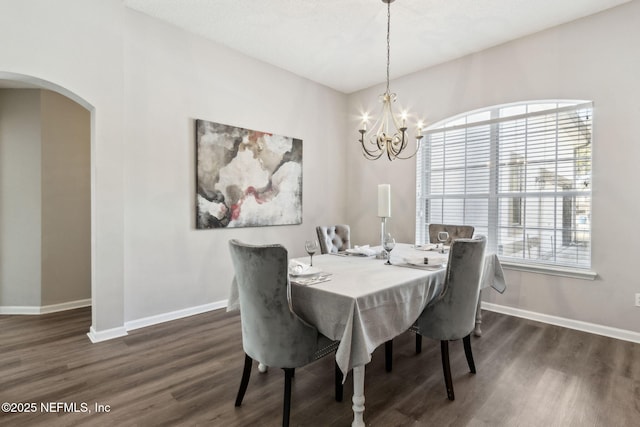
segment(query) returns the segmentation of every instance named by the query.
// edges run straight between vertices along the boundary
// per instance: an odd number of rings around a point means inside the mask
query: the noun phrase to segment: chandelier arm
[[[378,150],[371,150],[367,149],[365,142],[365,132],[361,131],[361,136],[360,140],[359,140],[362,146],[363,150],[363,155],[369,160],[375,160],[379,158],[380,158],[383,153],[383,149],[382,151],[378,145]],[[371,140],[370,139],[369,142],[372,145],[376,145],[371,142]]]
[[[378,118],[371,128],[371,132],[367,135],[371,145],[375,145],[378,150],[384,150],[384,144],[381,143],[380,138],[386,136],[386,131],[384,128],[385,121],[384,119],[385,115],[384,114]],[[375,143],[373,142],[375,139]]]
[[[400,124],[397,116],[393,112],[392,103],[395,102],[396,94],[392,93],[393,94],[386,94],[389,96],[388,100],[383,107],[383,116],[389,115],[393,124],[395,128],[394,133],[402,130],[402,128],[406,129],[406,127]]]
[[[401,129],[402,133],[401,145],[399,151],[398,149],[398,154],[402,152],[408,145],[408,138],[406,132],[406,128],[403,129],[405,130]]]
[[[416,144],[416,148],[411,155],[404,157],[406,156],[403,156],[397,155],[396,158],[401,160],[405,160],[413,158],[418,152],[420,148],[420,145],[419,140]]]
[[[376,153],[370,151],[363,145],[363,154],[366,159],[371,160],[376,160],[380,158],[384,152],[385,151],[380,150]]]

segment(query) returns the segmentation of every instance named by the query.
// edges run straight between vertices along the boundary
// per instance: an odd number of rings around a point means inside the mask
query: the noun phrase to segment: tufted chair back
[[[480,290],[486,244],[486,239],[483,235],[475,239],[457,239],[451,245],[445,280],[445,287],[442,294],[427,305],[416,323],[419,334],[438,340],[457,340],[469,335],[475,325],[476,309]]]
[[[469,225],[457,225],[435,224],[429,224],[429,239],[430,243],[439,243],[437,237],[439,232],[444,231],[449,232],[449,238],[445,245],[451,245],[452,240],[460,238],[472,238],[474,233],[474,227]]]
[[[229,243],[239,295],[243,345],[245,353],[251,358],[271,367],[292,368],[302,366],[314,360],[314,354],[317,349],[318,332],[315,327],[309,325],[296,316],[290,309],[288,299],[288,251],[280,244],[255,246],[243,243],[233,238]]]
[[[317,234],[322,254],[335,253],[351,248],[350,235],[350,226],[345,224],[339,224],[341,225],[325,226],[320,226],[316,227]]]

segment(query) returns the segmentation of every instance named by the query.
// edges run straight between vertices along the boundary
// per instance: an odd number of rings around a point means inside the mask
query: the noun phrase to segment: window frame
[[[591,222],[588,226],[588,248],[575,256],[582,256],[584,264],[577,266],[558,261],[556,251],[559,245],[565,246],[564,236],[561,244],[556,241],[567,232],[576,232],[575,228],[565,226],[565,208],[569,211],[575,223],[577,198],[586,199],[589,215],[592,209],[592,174],[593,157],[592,148],[593,102],[581,100],[530,100],[515,103],[496,105],[463,113],[440,121],[425,130],[425,139],[416,159],[416,244],[426,243],[428,239],[427,227],[430,220],[427,216],[427,211],[431,215],[427,203],[433,204],[433,200],[442,200],[443,209],[447,199],[457,199],[463,206],[462,217],[467,218],[466,206],[474,199],[487,202],[486,232],[488,239],[488,250],[499,255],[503,266],[519,270],[590,279],[595,279],[596,273],[592,271]],[[555,136],[555,155],[550,163],[556,167],[553,192],[541,187],[538,193],[522,186],[525,179],[532,177],[525,172],[525,167],[520,166],[520,188],[509,188],[508,192],[499,188],[501,165],[498,155],[501,149],[506,151],[505,144],[498,135],[498,129],[501,123],[516,123],[522,119],[528,125],[533,118],[556,114],[555,124],[558,129],[562,113],[587,111],[586,120],[588,127],[588,157],[580,155],[575,147],[572,156],[566,157],[575,171],[583,157],[588,165],[588,189],[561,188],[558,166],[564,160],[559,157],[560,138]],[[556,236],[551,242],[554,262],[537,260],[523,254],[525,245],[530,237],[523,234],[528,230],[523,223],[528,198],[537,197],[539,201],[545,197],[553,201],[553,205],[562,204],[559,226],[558,214],[554,212],[553,227],[546,230]],[[485,148],[488,142],[488,170],[489,176],[488,190],[484,193],[467,192],[467,175],[471,169],[468,164],[469,141],[475,137],[470,135],[470,130],[481,129],[488,127],[487,135],[480,135]],[[458,131],[465,133],[462,139],[464,146],[464,166],[462,170],[465,190],[461,193],[448,193],[445,187],[446,155],[445,144],[451,143],[445,134]],[[523,258],[501,255],[498,245],[498,230],[505,230],[505,224],[500,224],[500,200],[510,198],[511,208],[509,214],[514,230],[522,229]],[[440,162],[442,173],[443,190],[440,195],[434,192],[427,194],[428,179],[432,179],[433,169],[429,163],[431,137],[442,134],[443,153]],[[525,113],[500,116],[500,112],[521,107],[525,108]],[[580,129],[585,117],[580,116],[581,121],[569,129]],[[440,218],[443,223],[460,223],[447,220],[444,213]],[[468,224],[475,225],[472,221],[464,221]],[[526,147],[521,155],[526,156]],[[517,170],[517,160],[513,164]],[[527,129],[525,142],[529,134]],[[583,137],[573,137],[577,140]]]

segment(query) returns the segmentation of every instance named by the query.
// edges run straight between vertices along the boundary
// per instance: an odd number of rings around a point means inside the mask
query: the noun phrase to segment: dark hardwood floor
[[[90,323],[90,309],[80,309],[41,316],[0,316],[0,402],[36,403],[36,412],[14,413],[0,412],[0,426],[278,426],[281,422],[284,373],[276,368],[259,375],[256,364],[241,408],[233,407],[243,365],[239,315],[220,310],[130,332],[129,336],[93,345],[86,336]],[[441,365],[439,343],[425,339],[422,354],[415,355],[413,335],[407,332],[394,340],[394,372],[384,372],[384,345],[374,352],[372,362],[366,367],[365,394],[365,422],[374,426],[637,426],[640,419],[640,345],[485,311],[483,321],[484,337],[471,340],[478,374],[469,374],[461,342],[451,342],[450,351],[456,401],[447,401]],[[351,401],[352,385],[350,374],[345,385],[345,400],[339,404],[333,400],[333,359],[328,357],[297,371],[293,382],[291,424],[298,426],[349,426],[352,419]],[[64,412],[63,404],[77,404],[77,412]],[[59,412],[42,412],[43,402]],[[104,412],[96,412],[96,404],[103,405]]]

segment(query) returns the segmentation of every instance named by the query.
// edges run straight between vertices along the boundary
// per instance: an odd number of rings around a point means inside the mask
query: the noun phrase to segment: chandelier
[[[415,148],[409,155],[405,151],[409,145],[410,136],[408,135],[406,122],[408,113],[404,110],[399,117],[393,114],[392,104],[396,101],[396,94],[389,91],[390,47],[390,5],[394,0],[381,0],[387,4],[387,57],[386,80],[386,92],[379,96],[382,103],[382,112],[371,128],[367,131],[369,116],[365,113],[362,118],[362,126],[359,130],[363,154],[368,160],[375,160],[386,154],[389,160],[400,159],[409,159],[417,153],[422,137],[422,122],[418,122],[415,134]]]

